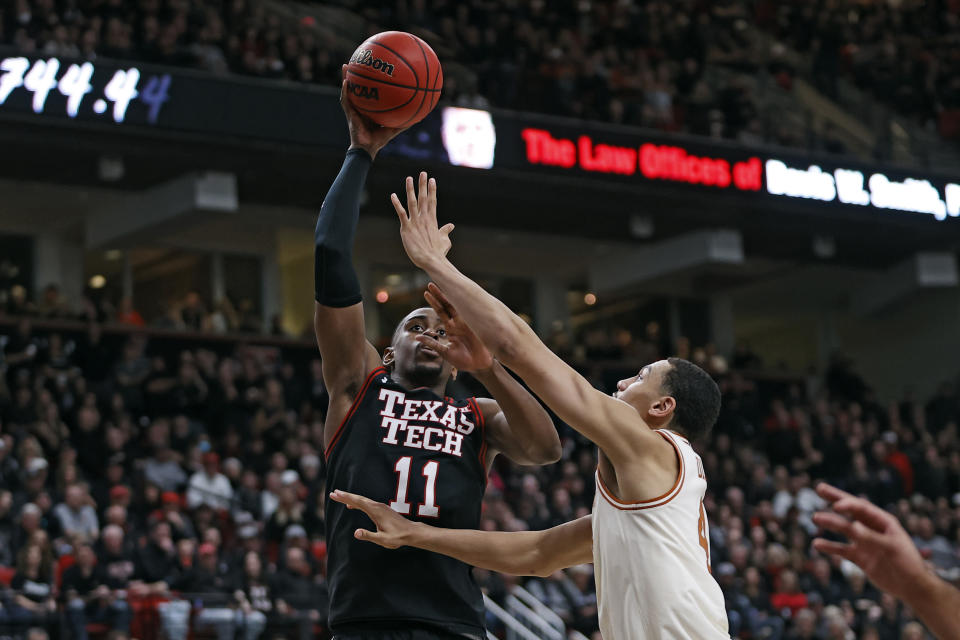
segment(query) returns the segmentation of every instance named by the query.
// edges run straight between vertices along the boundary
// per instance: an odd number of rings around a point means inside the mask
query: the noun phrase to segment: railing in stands
[[[564,631],[566,626],[562,619],[552,610],[544,604],[528,591],[520,585],[516,585],[511,590],[511,594],[521,601],[554,628],[560,631]]]
[[[522,602],[515,596],[511,594],[506,597],[505,602],[507,612],[544,640],[563,640],[565,635],[565,625],[561,622],[559,628],[549,622],[542,617]]]
[[[488,612],[500,621],[506,629],[506,640],[544,640],[535,634],[496,603],[485,594],[483,596],[485,605]],[[493,634],[488,633],[488,638]]]

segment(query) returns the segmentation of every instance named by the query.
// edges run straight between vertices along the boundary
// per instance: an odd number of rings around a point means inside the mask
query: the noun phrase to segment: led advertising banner
[[[436,108],[427,118],[395,139],[381,154],[428,164],[443,164],[486,173],[500,170],[558,177],[578,177],[689,193],[693,197],[735,194],[764,206],[789,203],[811,213],[827,214],[837,206],[851,211],[894,212],[925,215],[938,222],[960,216],[960,176],[938,176],[915,170],[873,167],[838,156],[812,156],[790,150],[753,149],[722,141],[522,113],[491,111],[449,106]],[[348,140],[336,89],[107,61],[85,61],[25,55],[0,51],[0,114],[77,126],[106,125],[116,132],[173,131],[240,143],[251,140],[332,150],[344,149]]]

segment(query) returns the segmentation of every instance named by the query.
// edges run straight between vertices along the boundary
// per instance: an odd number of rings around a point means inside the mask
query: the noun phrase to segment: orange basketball
[[[442,69],[436,54],[425,41],[409,33],[397,31],[386,31],[370,37],[358,47],[349,60],[346,75],[349,99],[356,109],[382,126],[395,128],[408,127],[423,119],[437,105],[442,87]]]

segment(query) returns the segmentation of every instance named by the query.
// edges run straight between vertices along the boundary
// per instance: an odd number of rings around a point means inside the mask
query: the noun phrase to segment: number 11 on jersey
[[[398,513],[405,515],[409,515],[411,511],[411,503],[407,501],[407,495],[409,484],[410,469],[412,462],[412,456],[404,456],[398,459],[394,469],[398,476],[398,484],[395,498],[389,503],[389,507]],[[427,461],[422,468],[422,474],[426,479],[424,501],[418,506],[417,515],[421,517],[438,517],[439,509],[436,503],[436,486],[439,463],[435,461]]]

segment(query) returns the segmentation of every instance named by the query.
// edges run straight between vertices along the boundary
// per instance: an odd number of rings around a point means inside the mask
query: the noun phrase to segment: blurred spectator
[[[208,343],[200,336],[133,337],[109,327],[49,330],[40,320],[18,324],[14,355],[36,346],[35,356],[21,359],[9,380],[13,394],[0,405],[0,566],[39,553],[40,575],[51,581],[54,566],[84,552],[67,531],[84,530],[73,522],[91,507],[100,533],[93,576],[117,598],[165,597],[165,627],[182,637],[204,609],[211,630],[245,636],[312,633],[325,611],[324,486],[321,429],[327,399],[314,346],[252,347],[220,337]],[[849,359],[837,355],[826,376],[799,377],[779,372],[760,374],[710,365],[714,351],[707,345],[680,339],[677,346],[712,367],[723,392],[723,410],[714,433],[698,447],[710,485],[703,504],[710,517],[713,570],[726,598],[732,636],[744,638],[900,637],[916,616],[883,596],[849,563],[834,563],[809,548],[810,512],[820,506],[810,487],[817,478],[830,479],[880,502],[897,516],[943,575],[958,574],[960,449],[954,386],[942,385],[929,397],[918,390],[896,402],[877,399]],[[532,530],[588,512],[593,499],[596,448],[560,423],[564,460],[545,468],[519,468],[497,457],[489,478],[482,520],[483,529]],[[649,324],[641,336],[616,325],[589,328],[589,336],[570,333],[566,347],[597,385],[652,358],[672,354],[656,323]],[[554,601],[572,627],[591,637],[596,631],[594,592],[588,569],[575,568],[529,586],[546,601]],[[494,574],[478,572],[478,582],[500,601],[516,583]],[[216,597],[171,591],[205,575]]]
[[[197,550],[197,562],[169,584],[171,589],[201,601],[201,609],[197,615],[195,622],[198,628],[212,627],[216,629],[219,640],[233,640],[235,627],[234,612],[230,607],[232,591],[228,576],[219,566],[217,549],[213,544],[203,543]],[[186,618],[190,613],[190,602],[176,600],[165,604],[170,605],[161,609],[161,613],[164,629],[170,640],[186,640],[188,627]]]
[[[21,626],[29,626],[33,625],[46,626],[53,624],[56,619],[57,604],[54,595],[52,580],[49,567],[43,567],[43,551],[39,545],[29,544],[18,552],[16,571],[10,584],[14,594],[11,603],[0,610],[0,625]]]
[[[189,481],[189,488],[187,492],[187,506],[192,509],[201,504],[205,504],[216,510],[224,510],[230,508],[233,495],[233,489],[227,477],[219,472],[219,455],[214,452],[208,452],[203,455],[203,469],[193,474]]]
[[[76,640],[88,640],[86,625],[91,622],[108,624],[111,628],[124,632],[128,631],[131,617],[131,612],[126,600],[117,596],[106,583],[94,552],[90,545],[84,544],[75,549],[76,562],[64,572],[62,579],[63,598],[67,606],[71,632]]]
[[[142,327],[146,324],[140,313],[134,308],[132,299],[128,297],[122,298],[117,312],[116,321],[120,324]]]
[[[287,550],[283,569],[278,571],[273,587],[276,610],[276,623],[285,626],[295,626],[299,631],[299,640],[307,640],[313,637],[313,625],[324,620],[325,616],[321,616],[321,611],[327,611],[328,603],[325,584],[314,582],[304,551],[296,547],[292,547]]]
[[[238,604],[236,612],[237,625],[241,628],[244,640],[256,640],[266,627],[268,616],[273,616],[273,602],[270,584],[265,578],[261,557],[256,551],[249,551],[242,556],[242,573],[233,597]]]
[[[99,524],[97,515],[84,486],[80,484],[72,484],[67,488],[64,502],[55,507],[54,514],[59,520],[60,529],[64,535],[87,544],[94,542],[99,537]]]

